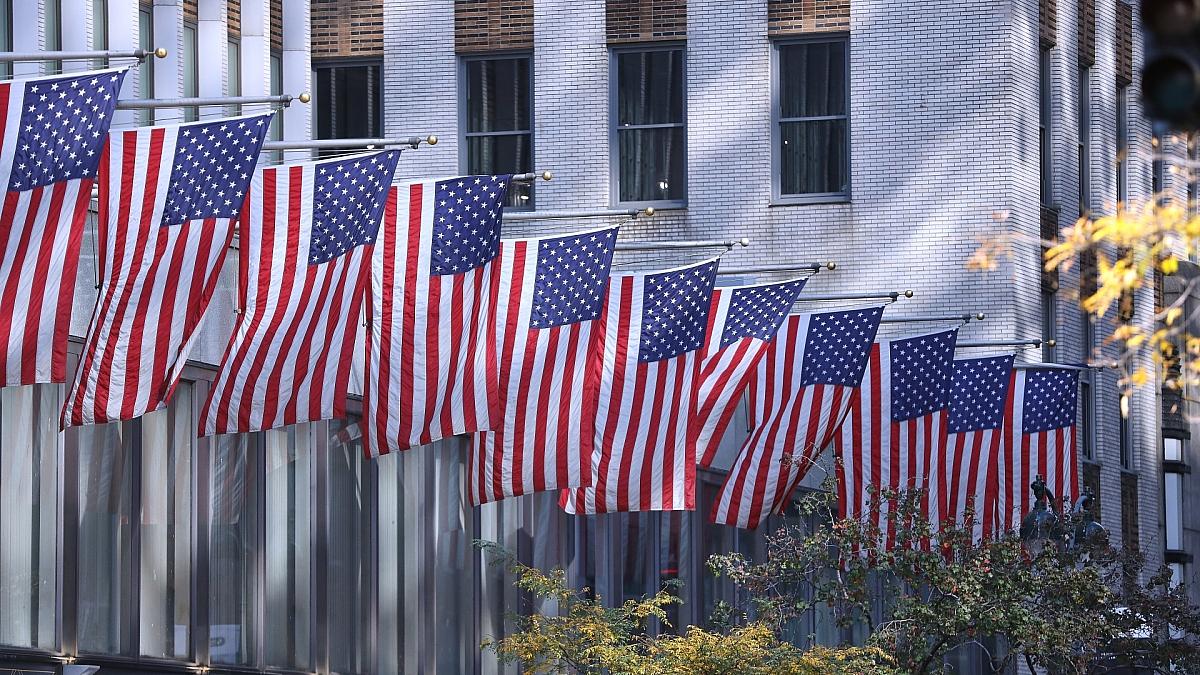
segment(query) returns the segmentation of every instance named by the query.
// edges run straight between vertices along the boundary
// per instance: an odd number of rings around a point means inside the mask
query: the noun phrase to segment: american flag
[[[713,464],[723,434],[754,371],[754,366],[763,355],[805,284],[804,278],[779,283],[732,287],[719,287],[714,290],[705,346],[701,352],[695,450],[701,466],[707,468]]]
[[[455,435],[491,429],[498,414],[499,395],[495,343],[487,338],[487,318],[497,300],[491,266],[499,251],[502,211],[510,176],[468,176],[438,180],[417,181],[393,187],[397,192],[395,215],[385,214],[380,240],[373,250],[368,312],[370,327],[364,386],[364,447],[370,457],[401,450]]]
[[[958,330],[951,330],[922,336],[882,341],[873,346],[863,380],[835,442],[839,463],[837,470],[841,517],[856,519],[875,518],[890,548],[896,541],[895,523],[886,518],[891,505],[885,502],[873,513],[868,486],[878,492],[886,489],[909,491],[919,488],[926,490],[921,502],[922,513],[935,525],[940,519],[937,480],[940,451],[944,448],[949,401],[951,368]]]
[[[99,175],[98,268],[103,282],[73,385],[63,408],[63,425],[94,424],[137,417],[162,406],[168,400],[182,370],[215,287],[272,116],[260,115],[179,125],[148,127],[112,132]]]
[[[658,273],[612,276],[602,314],[595,329],[601,336],[597,352],[602,358],[600,384],[596,408],[584,412],[597,420],[591,464],[593,486],[562,491],[562,506],[571,513],[694,509],[696,458],[688,441],[694,414],[696,383],[717,266],[717,260]]]
[[[1005,409],[1004,440],[998,476],[998,499],[999,529],[1016,530],[1032,506],[1032,494],[1029,486],[1039,474],[1043,476],[1050,491],[1061,505],[1063,498],[1073,499],[1080,494],[1077,450],[1076,423],[1078,371],[1074,369],[1047,367],[1014,369]]]
[[[77,270],[91,192],[124,75],[125,69],[0,82],[0,183],[8,186],[0,218],[6,231],[0,244],[0,342],[4,349],[3,386],[66,381],[66,353]]]
[[[496,266],[497,298],[491,334],[498,352],[501,404],[496,430],[471,435],[468,496],[474,505],[533,492],[589,485],[595,419],[584,411],[594,410],[599,378],[594,356],[599,336],[593,325],[603,305],[618,228],[614,227],[584,233],[539,239],[503,240]]]
[[[882,317],[883,307],[794,315],[785,320],[764,358],[759,362],[749,388],[752,429],[713,505],[711,520],[716,523],[755,529],[767,515],[784,513],[796,488],[811,465],[832,440],[848,410],[861,379]]]
[[[946,450],[939,491],[944,498],[941,508],[944,520],[952,519],[959,527],[970,527],[977,541],[994,532],[997,470],[1002,437],[1004,412],[1014,357],[1004,356],[957,360],[953,364],[950,409],[948,419]],[[966,522],[965,515],[969,505],[975,513],[972,522]]]
[[[387,199],[399,152],[389,151],[324,161],[265,168],[256,172],[239,225],[241,246],[239,294],[243,308],[200,418],[203,434],[246,432],[344,416],[352,360],[369,266],[370,245],[374,242],[386,203],[394,212],[396,202]]]

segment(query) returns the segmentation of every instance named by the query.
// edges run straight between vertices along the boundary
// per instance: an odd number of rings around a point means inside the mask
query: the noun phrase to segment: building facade
[[[509,208],[533,212],[505,227],[510,234],[572,231],[582,220],[536,220],[536,213],[656,207],[658,214],[624,224],[623,237],[654,240],[751,238],[724,260],[736,267],[832,260],[839,266],[810,280],[813,293],[915,289],[895,314],[985,312],[988,320],[964,328],[963,339],[1056,338],[1057,347],[1019,353],[1022,361],[1076,362],[1113,357],[1102,341],[1112,326],[1089,324],[1076,302],[1092,273],[1085,264],[1054,276],[1041,272],[1041,242],[1085,213],[1102,213],[1161,194],[1195,203],[1195,182],[1179,161],[1196,151],[1183,138],[1153,138],[1136,96],[1141,47],[1135,10],[1122,0],[1003,0],[918,4],[886,0],[454,0],[0,0],[0,48],[6,51],[169,48],[170,55],[137,68],[124,95],[148,98],[314,92],[313,104],[286,107],[272,132],[275,139],[439,135],[438,145],[402,154],[400,177],[552,169],[556,178],[513,193]],[[711,525],[706,517],[724,470],[701,471],[697,512],[567,517],[548,493],[472,508],[465,504],[465,443],[457,439],[369,461],[342,420],[214,439],[195,438],[196,420],[234,322],[237,252],[232,253],[184,381],[168,408],[131,422],[56,432],[62,385],[0,389],[0,664],[59,673],[67,665],[100,664],[103,672],[493,673],[505,670],[478,643],[504,634],[506,612],[531,609],[508,576],[475,548],[474,540],[497,541],[528,563],[567,569],[573,582],[614,602],[655,591],[668,579],[684,581],[674,625],[703,624],[717,600],[736,601],[733,589],[707,572],[703,562],[714,552],[758,553],[779,518],[754,532]],[[1122,418],[1116,374],[1092,370],[1080,391],[1083,480],[1100,499],[1102,522],[1115,538],[1173,566],[1193,591],[1200,530],[1187,409],[1195,395],[1153,385],[1135,391]],[[94,256],[87,240],[72,333],[83,336],[95,301]],[[122,112],[118,124],[148,124],[231,112],[207,108]],[[657,251],[617,259],[626,268],[672,267],[708,255]],[[992,271],[969,271],[966,261],[987,238],[1011,243]],[[4,70],[18,76],[89,66],[88,62],[23,62]],[[1156,300],[1148,293],[1122,308],[1128,320],[1150,322]],[[816,614],[796,634],[830,642],[840,636]],[[735,422],[720,453],[728,467],[746,425]],[[974,654],[962,654],[957,666],[971,673]],[[750,274],[721,283],[783,277]],[[924,329],[892,324],[887,334]]]

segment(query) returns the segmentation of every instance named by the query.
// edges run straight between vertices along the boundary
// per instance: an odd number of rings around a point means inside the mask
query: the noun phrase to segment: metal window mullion
[[[327,438],[319,441],[319,448],[310,443],[310,482],[313,497],[310,501],[310,539],[312,546],[310,553],[311,572],[310,577],[310,656],[312,669],[317,672],[329,672],[329,635],[327,617],[329,613],[328,585],[328,521],[329,517],[328,494],[329,474],[332,468]]]
[[[617,131],[638,130],[673,129],[674,128],[686,128],[686,122],[671,122],[669,123],[628,124],[624,124],[616,126]]]
[[[840,115],[828,115],[816,116],[794,117],[782,117],[778,120],[780,124],[788,123],[809,122],[832,121],[843,121],[849,118],[847,114]]]
[[[191,605],[190,614],[192,626],[190,633],[191,644],[189,653],[196,663],[206,665],[210,663],[210,648],[208,618],[208,595],[200,590],[210,588],[208,575],[209,527],[210,506],[208,484],[210,454],[214,437],[199,437],[193,446],[192,457],[191,485],[193,500],[191,523],[192,560],[190,585],[191,593]],[[206,400],[208,385],[202,389],[197,387],[192,399],[192,408],[193,419],[198,419],[200,402]]]
[[[57,600],[56,631],[57,646],[63,653],[74,654],[78,652],[77,621],[78,545],[78,444],[77,433],[62,433],[62,443],[56,443],[58,470],[58,499],[59,517],[57,581],[56,596]],[[73,370],[79,359],[76,353],[69,356]],[[58,400],[64,396],[63,390],[59,388]]]
[[[253,484],[256,489],[257,513],[255,539],[255,562],[257,579],[254,585],[254,606],[255,625],[251,627],[250,634],[254,636],[254,655],[247,661],[261,668],[265,663],[266,583],[266,478],[265,474],[266,452],[264,432],[259,432],[252,435],[253,443],[248,445],[247,450],[253,451],[252,462],[248,459],[245,465],[248,469],[253,469]]]

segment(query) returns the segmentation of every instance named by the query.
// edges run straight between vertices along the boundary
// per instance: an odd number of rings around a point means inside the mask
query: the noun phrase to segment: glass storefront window
[[[264,432],[266,471],[266,499],[265,562],[268,572],[264,578],[266,613],[264,652],[267,666],[311,669],[311,601],[310,596],[312,563],[311,526],[312,498],[312,468],[311,435],[307,424]]]
[[[77,614],[78,648],[81,653],[125,654],[129,652],[132,585],[133,481],[134,423],[123,422],[92,426],[74,427],[71,432],[76,441],[78,520],[77,593]]]
[[[192,489],[192,462],[196,423],[193,413],[192,387],[185,383],[178,386],[167,409],[154,412],[141,418],[140,472],[141,482],[139,575],[140,581],[139,649],[141,654],[166,658],[187,658],[190,654],[190,636],[191,541],[193,508]]]
[[[345,675],[373,672],[374,668],[369,661],[368,645],[371,625],[371,560],[372,502],[370,473],[374,465],[364,458],[360,450],[350,445],[330,442],[328,474],[328,578],[329,617],[327,622],[330,670]],[[330,424],[331,441],[335,441],[338,424]]]
[[[57,461],[59,438],[57,416],[62,388],[56,384],[0,388],[0,543],[0,632],[0,644],[49,649],[55,646],[55,611],[58,516],[57,505]]]
[[[259,570],[256,556],[260,515],[260,493],[257,486],[258,471],[254,459],[258,444],[253,442],[254,437],[242,435],[220,435],[211,440],[209,463],[209,540],[208,583],[210,660],[214,663],[231,664],[252,664],[259,648],[255,640]]]

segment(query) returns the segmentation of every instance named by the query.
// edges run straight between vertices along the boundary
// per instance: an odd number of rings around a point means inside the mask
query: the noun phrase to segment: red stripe
[[[271,273],[275,264],[273,243],[276,237],[276,220],[278,180],[279,169],[268,169],[262,172],[262,205],[255,205],[249,195],[243,206],[243,216],[242,245],[248,248],[239,257],[243,262],[249,258],[251,238],[249,232],[253,222],[247,214],[252,213],[259,216],[258,272],[255,289],[255,310],[246,331],[246,344],[233,355],[232,367],[222,367],[217,381],[224,386],[220,389],[214,386],[206,406],[217,405],[215,427],[218,433],[229,429],[230,406],[238,389],[237,378],[252,350],[258,330],[268,316],[263,301],[272,290]],[[242,302],[243,312],[249,309],[249,264],[240,264],[240,270],[245,279],[240,282],[247,290]],[[237,429],[247,429],[239,423],[244,419],[240,406],[235,413],[239,422]],[[247,379],[243,390],[252,391],[254,381]],[[221,364],[229,364],[231,358],[228,351]],[[238,324],[246,320],[248,316],[244,313],[238,317]],[[293,184],[296,178],[294,174],[290,178]],[[229,351],[235,347],[231,341]],[[286,258],[281,264],[288,265]]]
[[[319,286],[307,302],[303,301],[287,330],[300,339],[293,358],[291,348],[281,352],[274,366],[272,375],[278,377],[282,397],[282,381],[285,374],[289,380],[286,399],[284,403],[282,425],[292,424],[302,421],[297,414],[300,393],[306,385],[310,399],[316,394],[317,399],[322,388],[319,382],[311,377],[316,371],[312,363],[321,361],[321,353],[313,353],[313,347],[320,322],[318,317],[326,317],[326,330],[321,336],[320,343],[327,349],[332,347],[330,329],[344,320],[337,312],[336,299],[344,289],[346,277],[344,264],[347,253],[323,263],[307,266],[319,280]],[[311,406],[306,406],[307,413]]]
[[[336,338],[340,349],[337,354],[330,354],[318,361],[319,372],[315,379],[318,383],[324,380],[324,370],[329,367],[328,358],[336,358],[335,388],[333,392],[333,404],[332,417],[336,419],[346,417],[346,401],[356,338],[369,270],[369,263],[372,253],[372,245],[364,245],[361,253],[353,265],[348,265],[347,276],[354,275],[350,282],[350,286],[340,298],[343,305],[341,311],[341,336]],[[320,391],[313,398],[313,410],[320,410],[322,395]],[[314,415],[310,414],[310,419],[315,419]]]
[[[607,392],[609,404],[608,416],[601,431],[602,443],[599,462],[595,475],[595,489],[597,505],[601,503],[608,487],[608,470],[615,448],[615,435],[621,423],[620,419],[628,361],[632,299],[634,279],[630,277],[622,277],[617,292],[616,303],[617,324],[614,367],[612,375],[611,391]],[[601,352],[607,351],[607,335]],[[611,293],[608,301],[610,305],[614,299]],[[605,312],[613,311],[610,306]]]
[[[62,268],[55,272],[62,276],[57,280],[58,286],[51,349],[51,382],[61,383],[66,381],[66,358],[71,318],[74,305],[73,301],[83,237],[93,181],[89,179],[82,179],[79,183],[79,191],[70,222],[70,230],[64,255]],[[26,329],[26,344],[36,340],[36,334],[27,322]],[[105,160],[102,154],[101,167]],[[104,144],[104,154],[108,144]],[[45,330],[39,326],[38,331]]]
[[[588,422],[594,421],[594,416],[589,413],[590,408],[584,407],[582,413],[576,421],[580,431],[579,437],[573,437],[571,433],[572,414],[571,410],[575,397],[581,392],[577,392],[576,372],[587,366],[586,362],[580,363],[579,351],[582,334],[588,331],[589,327],[585,322],[564,328],[568,340],[566,352],[568,356],[562,371],[562,387],[559,398],[556,402],[557,414],[558,441],[555,447],[555,472],[553,478],[553,487],[572,483],[569,466],[568,457],[573,448],[579,448],[581,452],[584,445],[591,446],[593,430]],[[583,468],[585,464],[579,463],[580,473],[584,474]]]
[[[36,188],[30,191],[27,215],[20,229],[15,251],[8,251],[6,242],[2,258],[12,260],[12,266],[0,297],[1,307],[12,309],[0,314],[0,344],[5,345],[5,374],[8,370],[7,357],[11,350],[10,339],[13,323],[16,318],[15,313],[22,310],[16,305],[15,298],[23,262],[29,254],[30,239],[33,231],[34,222],[43,192],[43,188]],[[14,223],[16,210],[20,197],[20,193],[10,191],[6,193],[1,223]]]
[[[162,163],[163,143],[166,131],[154,128],[150,134],[147,162],[147,172],[144,182],[144,194],[141,206],[141,212],[136,222],[136,235],[134,252],[129,269],[116,273],[118,279],[124,276],[129,280],[124,287],[120,298],[100,316],[107,316],[111,310],[114,316],[108,338],[104,342],[94,401],[94,414],[96,423],[108,421],[107,411],[112,385],[112,371],[118,348],[123,348],[118,339],[135,287],[141,287],[138,273],[145,261],[145,251],[154,228],[162,227],[157,223],[152,222],[156,201],[159,173],[165,168]],[[124,361],[126,373],[123,387],[137,386],[138,373],[128,371],[133,364],[129,361]],[[131,224],[127,221],[117,222],[118,237],[121,241],[119,248],[123,249],[126,233]],[[125,173],[123,183],[128,184],[136,180],[131,173]],[[134,158],[126,156],[126,165]],[[120,255],[113,262],[122,260],[124,254]],[[135,134],[130,134],[131,140],[136,140]]]
[[[794,363],[798,340],[788,340],[781,373],[777,371],[778,363],[774,354],[767,360],[761,406],[757,408],[757,422],[752,435],[744,447],[758,453],[758,466],[754,479],[751,504],[746,526],[753,528],[759,524],[763,512],[768,506],[765,502],[766,486],[774,447],[774,435],[781,421],[782,413],[788,395],[786,391],[777,396],[777,390],[780,386],[780,379],[785,378],[789,363]],[[745,489],[749,486],[750,477],[748,473],[740,476],[731,500],[732,522],[738,522]],[[769,436],[764,444],[763,435]]]
[[[602,308],[588,336],[589,347],[585,355],[583,392],[582,396],[583,404],[580,410],[581,424],[581,436],[579,444],[579,474],[577,482],[580,486],[589,487],[595,483],[591,464],[595,449],[595,437],[598,421],[598,412],[602,373],[604,366],[604,347],[610,313],[606,303]],[[607,281],[604,293],[608,294]]]
[[[182,235],[176,241],[172,267],[177,270],[183,262],[179,244],[184,241],[188,224],[169,227],[158,227],[147,233],[147,245],[151,235],[154,239],[154,248],[145,281],[140,288],[126,352],[127,366],[127,378],[123,392],[120,419],[128,419],[133,417],[133,411],[137,396],[140,377],[129,381],[129,369],[141,370],[137,367],[142,361],[142,347],[145,323],[150,312],[149,307],[156,277],[172,232],[177,232]],[[159,314],[159,326],[155,336],[160,340],[169,336],[172,314]],[[167,297],[176,286],[165,284],[163,301],[167,301]],[[161,325],[165,319],[167,327],[165,336]]]
[[[282,371],[279,364],[287,361],[295,344],[301,321],[295,319],[295,314],[292,321],[288,321],[283,335],[276,334],[276,341],[279,346],[274,365],[268,371],[264,398],[262,402],[262,426],[268,427],[274,426],[279,414],[280,407]],[[303,269],[296,269],[297,275],[300,279],[299,298],[297,313],[305,311],[304,308],[311,307],[315,287],[320,283],[320,290],[315,291],[318,295],[324,291],[327,275],[320,274],[315,266],[298,261],[298,266],[303,264]],[[269,350],[263,350],[262,359],[264,365],[269,356]],[[277,330],[282,327],[275,321],[272,329]]]
[[[686,371],[698,362],[693,356],[686,353],[673,357],[675,369],[673,380],[674,389],[671,406],[659,406],[660,414],[666,418],[667,424],[666,430],[665,455],[663,461],[663,479],[661,504],[663,509],[670,509],[674,507],[676,482],[682,479],[685,491],[684,500],[684,508],[688,509],[695,508],[689,502],[687,471],[687,466],[694,466],[695,460],[684,457],[685,476],[679,477],[675,472],[677,446],[681,439],[677,438],[680,415],[686,420],[691,411],[687,409],[690,397],[684,398],[684,387],[685,381],[689,386],[695,379],[686,375]],[[647,444],[647,465],[651,465],[656,445]],[[668,374],[667,360],[661,362],[660,374],[666,378]],[[688,433],[685,422],[684,434]]]
[[[630,494],[634,456],[640,446],[647,449],[655,447],[657,426],[656,416],[652,413],[646,423],[646,436],[642,439],[642,411],[649,386],[649,371],[654,365],[638,361],[633,367],[632,402],[623,444],[620,448],[617,482],[617,511],[630,511]],[[645,496],[648,490],[648,478],[643,470],[639,482],[640,495]],[[661,402],[661,380],[654,383],[654,390],[650,393],[654,400]],[[607,504],[606,493],[599,493],[596,498],[598,503],[602,500]],[[645,509],[645,503],[639,503],[639,509]]]
[[[483,316],[494,310],[494,304],[487,308],[483,307],[484,294],[492,292],[493,284],[484,284],[491,276],[490,262],[465,275],[467,279],[473,282],[472,297],[473,303],[467,335],[466,352],[463,356],[463,374],[457,382],[463,386],[463,426],[462,430],[451,428],[451,433],[471,432],[485,429],[492,419],[496,419],[492,410],[498,398],[493,387],[496,376],[494,341],[485,341],[483,350],[484,373],[479,375],[475,372],[479,353]],[[485,378],[486,382],[482,392],[485,400],[483,409],[478,408],[477,376]],[[480,419],[484,414],[488,416],[487,420]],[[461,350],[455,349],[456,354]]]
[[[414,381],[412,359],[403,355],[413,354],[414,344],[413,320],[415,315],[415,298],[416,268],[418,264],[421,226],[422,183],[410,185],[408,200],[408,246],[404,263],[405,286],[402,292],[401,371],[399,387],[395,394],[398,405],[394,410],[398,420],[398,430],[395,439],[388,439],[388,431],[391,391],[390,370],[392,362],[388,351],[395,338],[392,315],[395,300],[395,284],[398,241],[401,235],[399,219],[399,189],[394,189],[388,194],[396,200],[396,226],[384,228],[384,252],[382,258],[382,287],[379,291],[382,302],[379,312],[381,325],[372,329],[379,331],[381,343],[381,358],[377,365],[379,372],[374,381],[381,389],[376,393],[377,447],[374,454],[383,454],[389,451],[389,440],[397,442],[399,447],[408,447],[413,419]]]
[[[51,260],[55,251],[57,235],[64,228],[71,228],[79,213],[78,200],[66,208],[71,209],[69,222],[63,223],[63,211],[68,182],[58,182],[49,187],[51,194],[49,209],[46,220],[40,228],[42,240],[35,265],[30,295],[23,328],[23,352],[21,360],[22,372],[21,380],[23,384],[35,382],[37,378],[38,352],[38,333],[45,329],[41,323],[42,307],[46,300],[58,300],[46,295],[56,284],[47,284],[51,271]],[[76,274],[69,261],[71,249],[67,249],[67,259],[63,268],[53,271],[62,276],[69,269],[72,280]],[[61,307],[56,307],[56,315],[62,311]],[[68,239],[74,233],[68,229]],[[75,249],[77,256],[78,244]]]
[[[536,351],[536,331],[530,329],[527,324],[522,325],[520,307],[525,267],[527,263],[527,241],[518,241],[513,247],[510,266],[511,276],[508,310],[506,314],[506,327],[504,336],[505,370],[504,381],[506,385],[516,376],[517,380],[516,401],[511,402],[516,416],[511,439],[512,454],[507,464],[504,459],[504,445],[500,443],[496,453],[499,460],[493,467],[496,495],[507,495],[502,479],[505,468],[510,476],[509,489],[513,495],[525,494],[523,466],[525,461],[524,452],[529,383],[532,376],[530,371]],[[518,331],[525,331],[526,337],[525,348],[519,356],[516,352],[515,339]],[[519,373],[514,376],[514,369]]]
[[[547,449],[546,442],[546,430],[551,421],[550,401],[551,395],[551,385],[558,372],[555,367],[561,328],[556,326],[544,330],[547,340],[545,351],[545,361],[539,384],[539,392],[535,415],[534,462],[533,466],[534,490],[541,491],[547,489],[546,466],[546,450],[558,455],[559,444]],[[560,427],[565,434],[567,427]],[[533,360],[527,355],[531,364]]]
[[[436,329],[429,331],[429,335],[436,336],[438,342],[445,338],[448,347],[446,357],[448,356],[447,381],[438,381],[438,405],[440,409],[440,420],[435,421],[431,416],[426,418],[428,427],[422,435],[422,443],[431,442],[435,436],[434,429],[439,428],[439,436],[453,435],[455,428],[453,417],[454,411],[454,393],[461,391],[464,417],[471,405],[465,394],[466,382],[459,370],[463,344],[471,344],[464,332],[464,305],[465,287],[469,282],[470,277],[476,276],[477,271],[470,271],[462,274],[455,274],[442,277],[433,276],[431,280],[431,305],[440,309],[431,311],[431,315],[437,310],[439,319]],[[448,280],[451,300],[449,312],[450,333],[445,336],[441,336],[440,290],[435,294],[432,289],[439,287],[442,280]],[[437,358],[429,360],[433,367],[429,371],[432,381],[438,380]],[[469,361],[473,352],[465,355]]]

